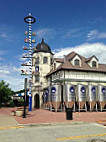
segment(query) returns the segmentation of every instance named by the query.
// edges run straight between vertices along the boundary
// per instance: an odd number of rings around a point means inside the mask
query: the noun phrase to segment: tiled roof
[[[86,62],[90,61],[94,56],[97,60],[98,62],[98,58],[94,55],[86,59]]]
[[[57,62],[63,63],[64,61],[64,59],[62,58],[55,58],[53,59]]]
[[[62,62],[60,66],[55,69],[50,71],[47,75],[47,76],[57,71],[62,69],[71,70],[87,71],[100,72],[105,72],[106,74],[106,64],[98,64],[98,68],[94,67],[90,67],[87,62],[89,60],[91,59],[90,58],[94,57],[95,56],[91,56],[93,57],[88,58],[86,58],[74,52],[72,52],[66,56],[66,61],[64,62],[63,63],[64,59],[59,59],[59,58],[56,60]],[[70,61],[72,59],[76,56],[77,54],[81,59],[81,67],[79,66],[73,66]]]
[[[70,60],[73,59],[77,54],[81,59],[81,56],[73,51],[74,52],[69,53],[66,57],[66,60]]]

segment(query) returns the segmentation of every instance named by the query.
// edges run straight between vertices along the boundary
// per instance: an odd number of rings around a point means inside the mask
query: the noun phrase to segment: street
[[[0,142],[60,142],[58,141],[63,142],[87,142],[92,140],[93,139],[101,139],[105,141],[106,142],[106,127],[99,125],[95,123],[88,123],[70,124],[72,125],[68,124],[63,123],[63,124],[56,125],[51,125],[45,126],[47,125],[41,126],[43,125],[33,126],[19,126],[12,128],[14,127],[5,127],[5,129],[0,128]]]

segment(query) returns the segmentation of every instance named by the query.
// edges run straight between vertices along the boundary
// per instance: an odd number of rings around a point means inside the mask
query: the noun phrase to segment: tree
[[[11,100],[11,95],[12,97],[13,91],[9,88],[9,84],[6,84],[6,82],[2,80],[0,82],[0,108],[2,105],[2,103],[5,103]]]

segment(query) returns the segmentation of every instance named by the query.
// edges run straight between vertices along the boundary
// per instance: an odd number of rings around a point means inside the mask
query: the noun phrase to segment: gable
[[[70,63],[74,66],[76,66],[75,62],[76,64],[76,61],[79,61],[79,65],[81,68],[81,60],[80,56],[76,54],[70,61]]]

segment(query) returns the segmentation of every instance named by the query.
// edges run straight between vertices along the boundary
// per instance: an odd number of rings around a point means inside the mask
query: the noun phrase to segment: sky
[[[28,24],[24,23],[24,19],[30,12],[36,19],[36,23],[32,25],[32,29],[36,34],[36,42],[35,46],[40,42],[43,37],[44,40],[50,47],[52,51],[55,55],[55,57],[63,57],[63,55],[66,55],[72,51],[74,51],[81,55],[85,57],[90,57],[94,55],[99,59],[99,63],[106,64],[106,0],[0,0],[0,80],[4,80],[10,84],[10,88],[14,91],[20,90],[24,88],[24,77],[20,75],[22,70],[21,64],[23,63],[22,56],[24,52],[22,49],[25,45],[24,40],[25,36],[24,33],[28,28]]]

